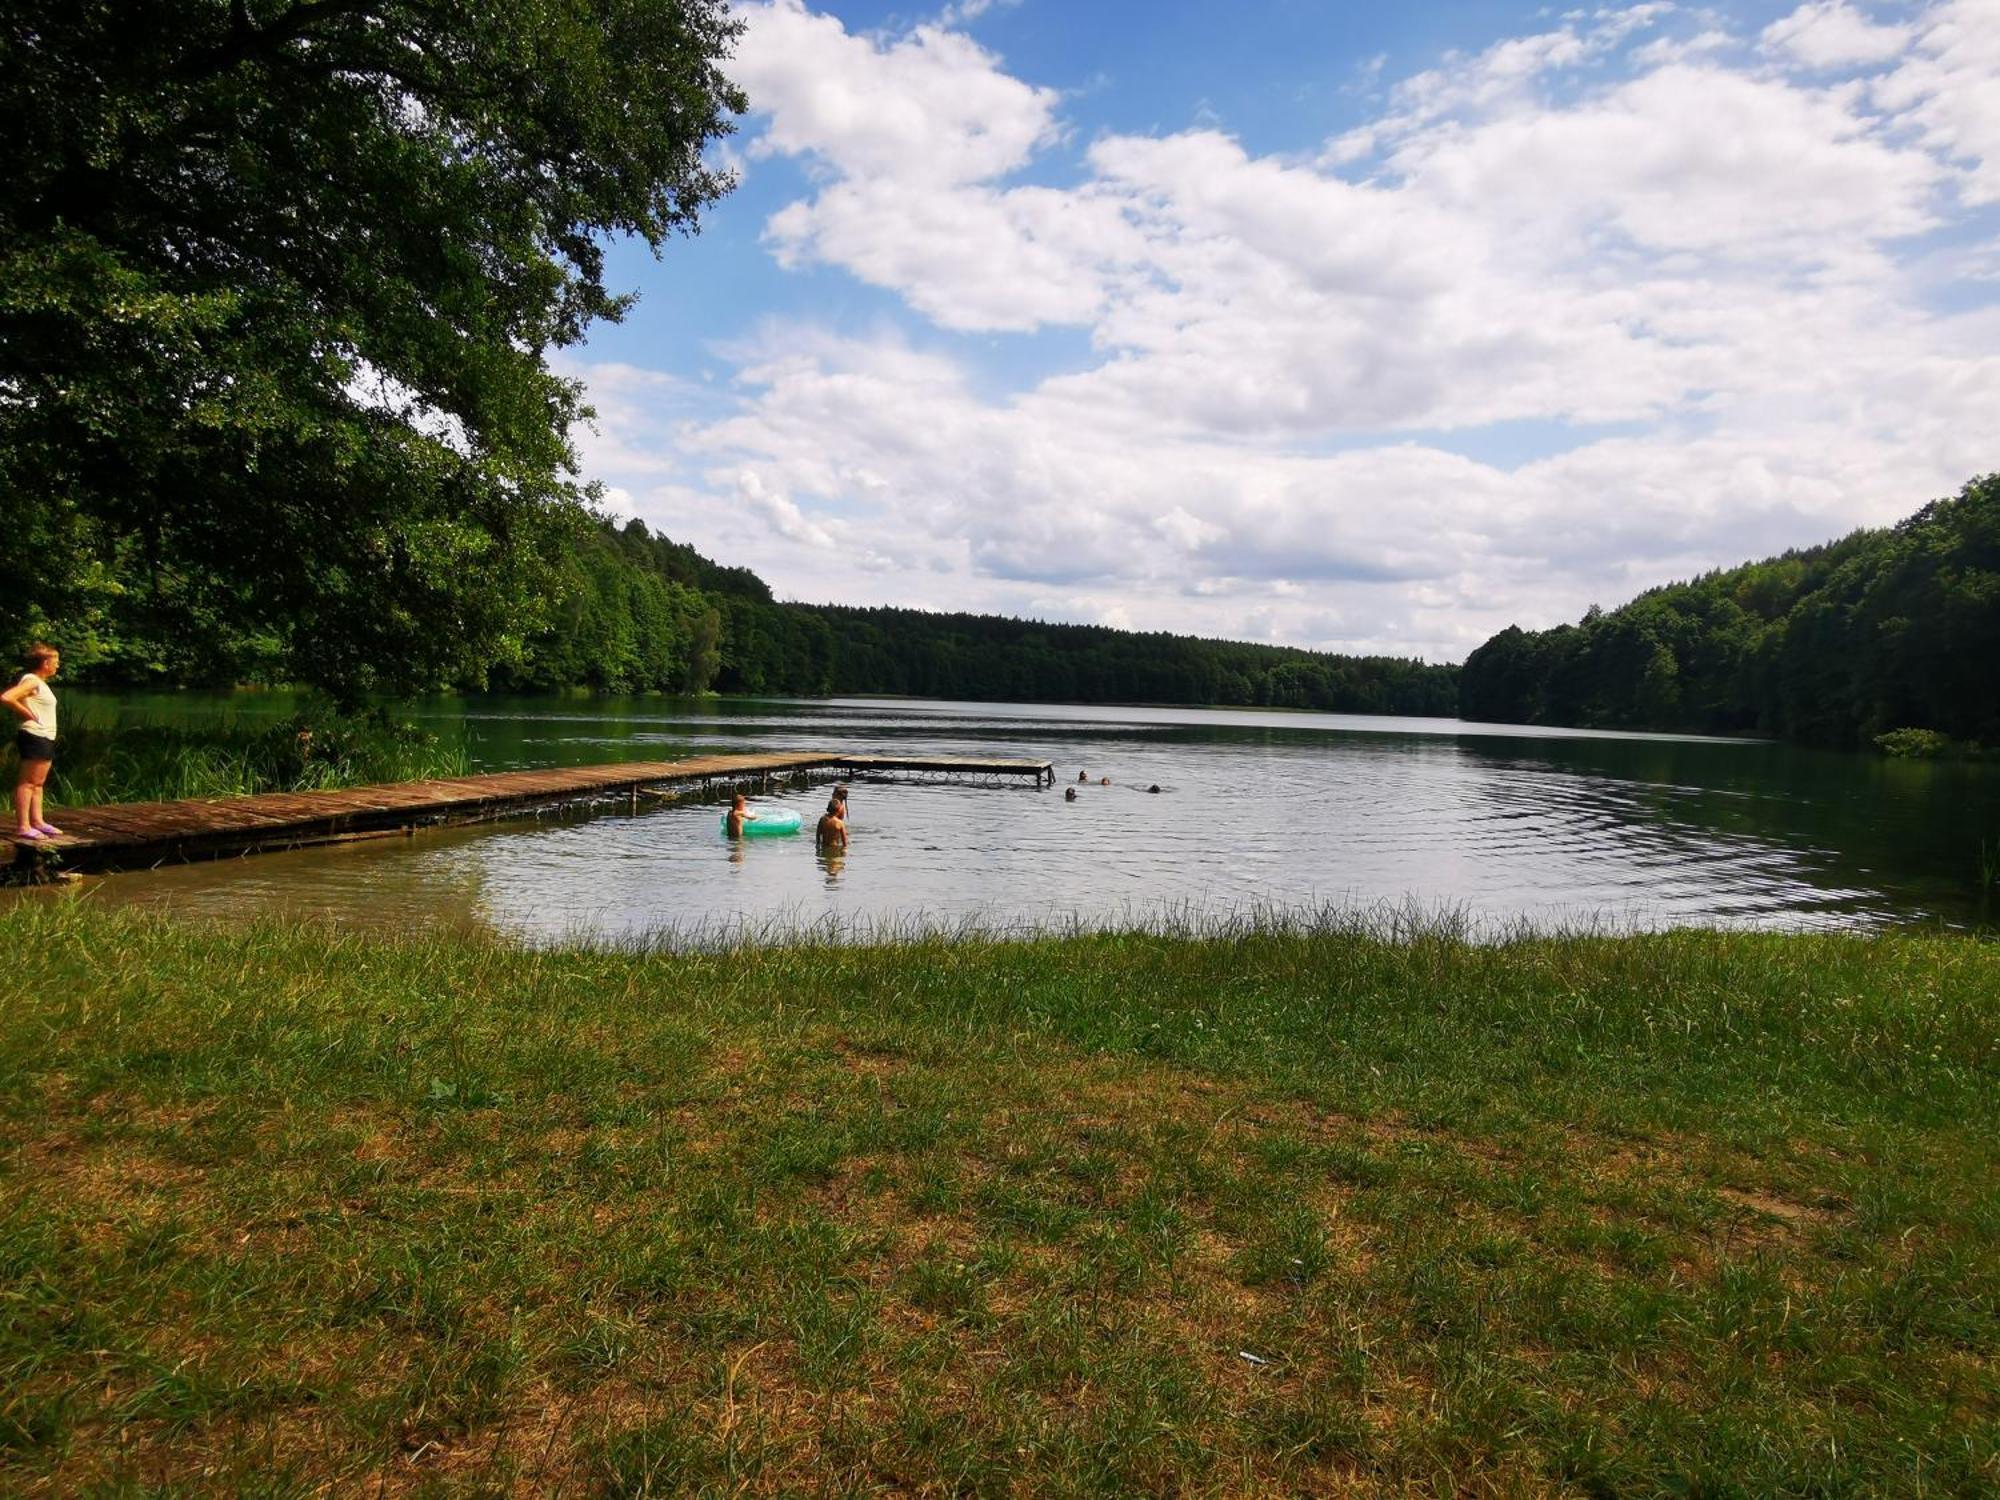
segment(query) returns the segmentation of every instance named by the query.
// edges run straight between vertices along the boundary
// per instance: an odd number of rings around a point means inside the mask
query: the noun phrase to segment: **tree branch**
[[[301,0],[261,28],[251,25],[246,0],[232,0],[230,35],[221,45],[188,55],[174,70],[177,76],[190,81],[213,77],[260,55],[268,56],[309,33],[317,23],[328,19],[368,12],[376,0]]]

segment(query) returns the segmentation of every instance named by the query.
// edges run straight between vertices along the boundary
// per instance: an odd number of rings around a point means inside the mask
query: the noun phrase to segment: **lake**
[[[861,781],[853,789],[849,853],[824,857],[804,838],[725,842],[712,804],[616,809],[93,879],[87,899],[231,918],[270,913],[404,928],[447,923],[532,940],[809,927],[856,932],[923,922],[988,927],[1131,923],[1276,909],[1400,906],[1459,912],[1492,931],[1514,924],[1849,926],[1986,920],[1987,856],[2000,860],[2000,774],[1987,765],[1907,762],[1754,742],[1307,713],[864,700],[460,699],[422,702],[412,716],[465,747],[475,770],[661,758],[715,751],[811,749],[1049,758],[1059,770],[1055,789]],[[158,718],[286,713],[282,695],[94,701],[75,693],[77,710]],[[825,789],[772,798],[816,817]],[[1090,780],[1073,803],[1062,795],[1081,770]]]

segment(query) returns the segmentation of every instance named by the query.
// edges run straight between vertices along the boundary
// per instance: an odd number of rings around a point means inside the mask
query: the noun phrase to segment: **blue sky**
[[[1996,463],[1987,436],[2000,395],[2000,0],[1697,6],[1643,3],[1565,10],[1475,1],[1442,5],[967,3],[933,10],[759,0],[733,65],[753,104],[726,153],[742,180],[693,241],[615,250],[612,279],[642,294],[631,317],[563,357],[601,411],[579,447],[614,507],[766,576],[784,597],[968,608],[1454,660],[1509,620],[1544,625],[1669,578],[1895,518]]]

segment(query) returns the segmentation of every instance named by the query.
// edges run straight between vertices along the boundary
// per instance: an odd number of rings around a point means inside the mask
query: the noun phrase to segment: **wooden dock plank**
[[[738,781],[800,773],[904,772],[1033,777],[1037,785],[1054,782],[1048,761],[927,756],[915,757],[816,751],[717,753],[671,761],[638,761],[575,767],[550,767],[320,791],[267,793],[238,797],[126,803],[59,809],[65,834],[35,846],[0,840],[0,864],[27,862],[40,869],[54,853],[65,868],[115,868],[124,863],[151,863],[163,857],[210,857],[420,823],[430,824],[506,815],[668,784]]]

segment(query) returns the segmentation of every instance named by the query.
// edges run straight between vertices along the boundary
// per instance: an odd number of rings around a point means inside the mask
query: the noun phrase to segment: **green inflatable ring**
[[[755,811],[743,824],[743,835],[748,836],[770,836],[794,834],[800,830],[802,819],[796,810],[785,808],[769,808]],[[729,818],[725,812],[721,824],[721,831],[727,836]]]

